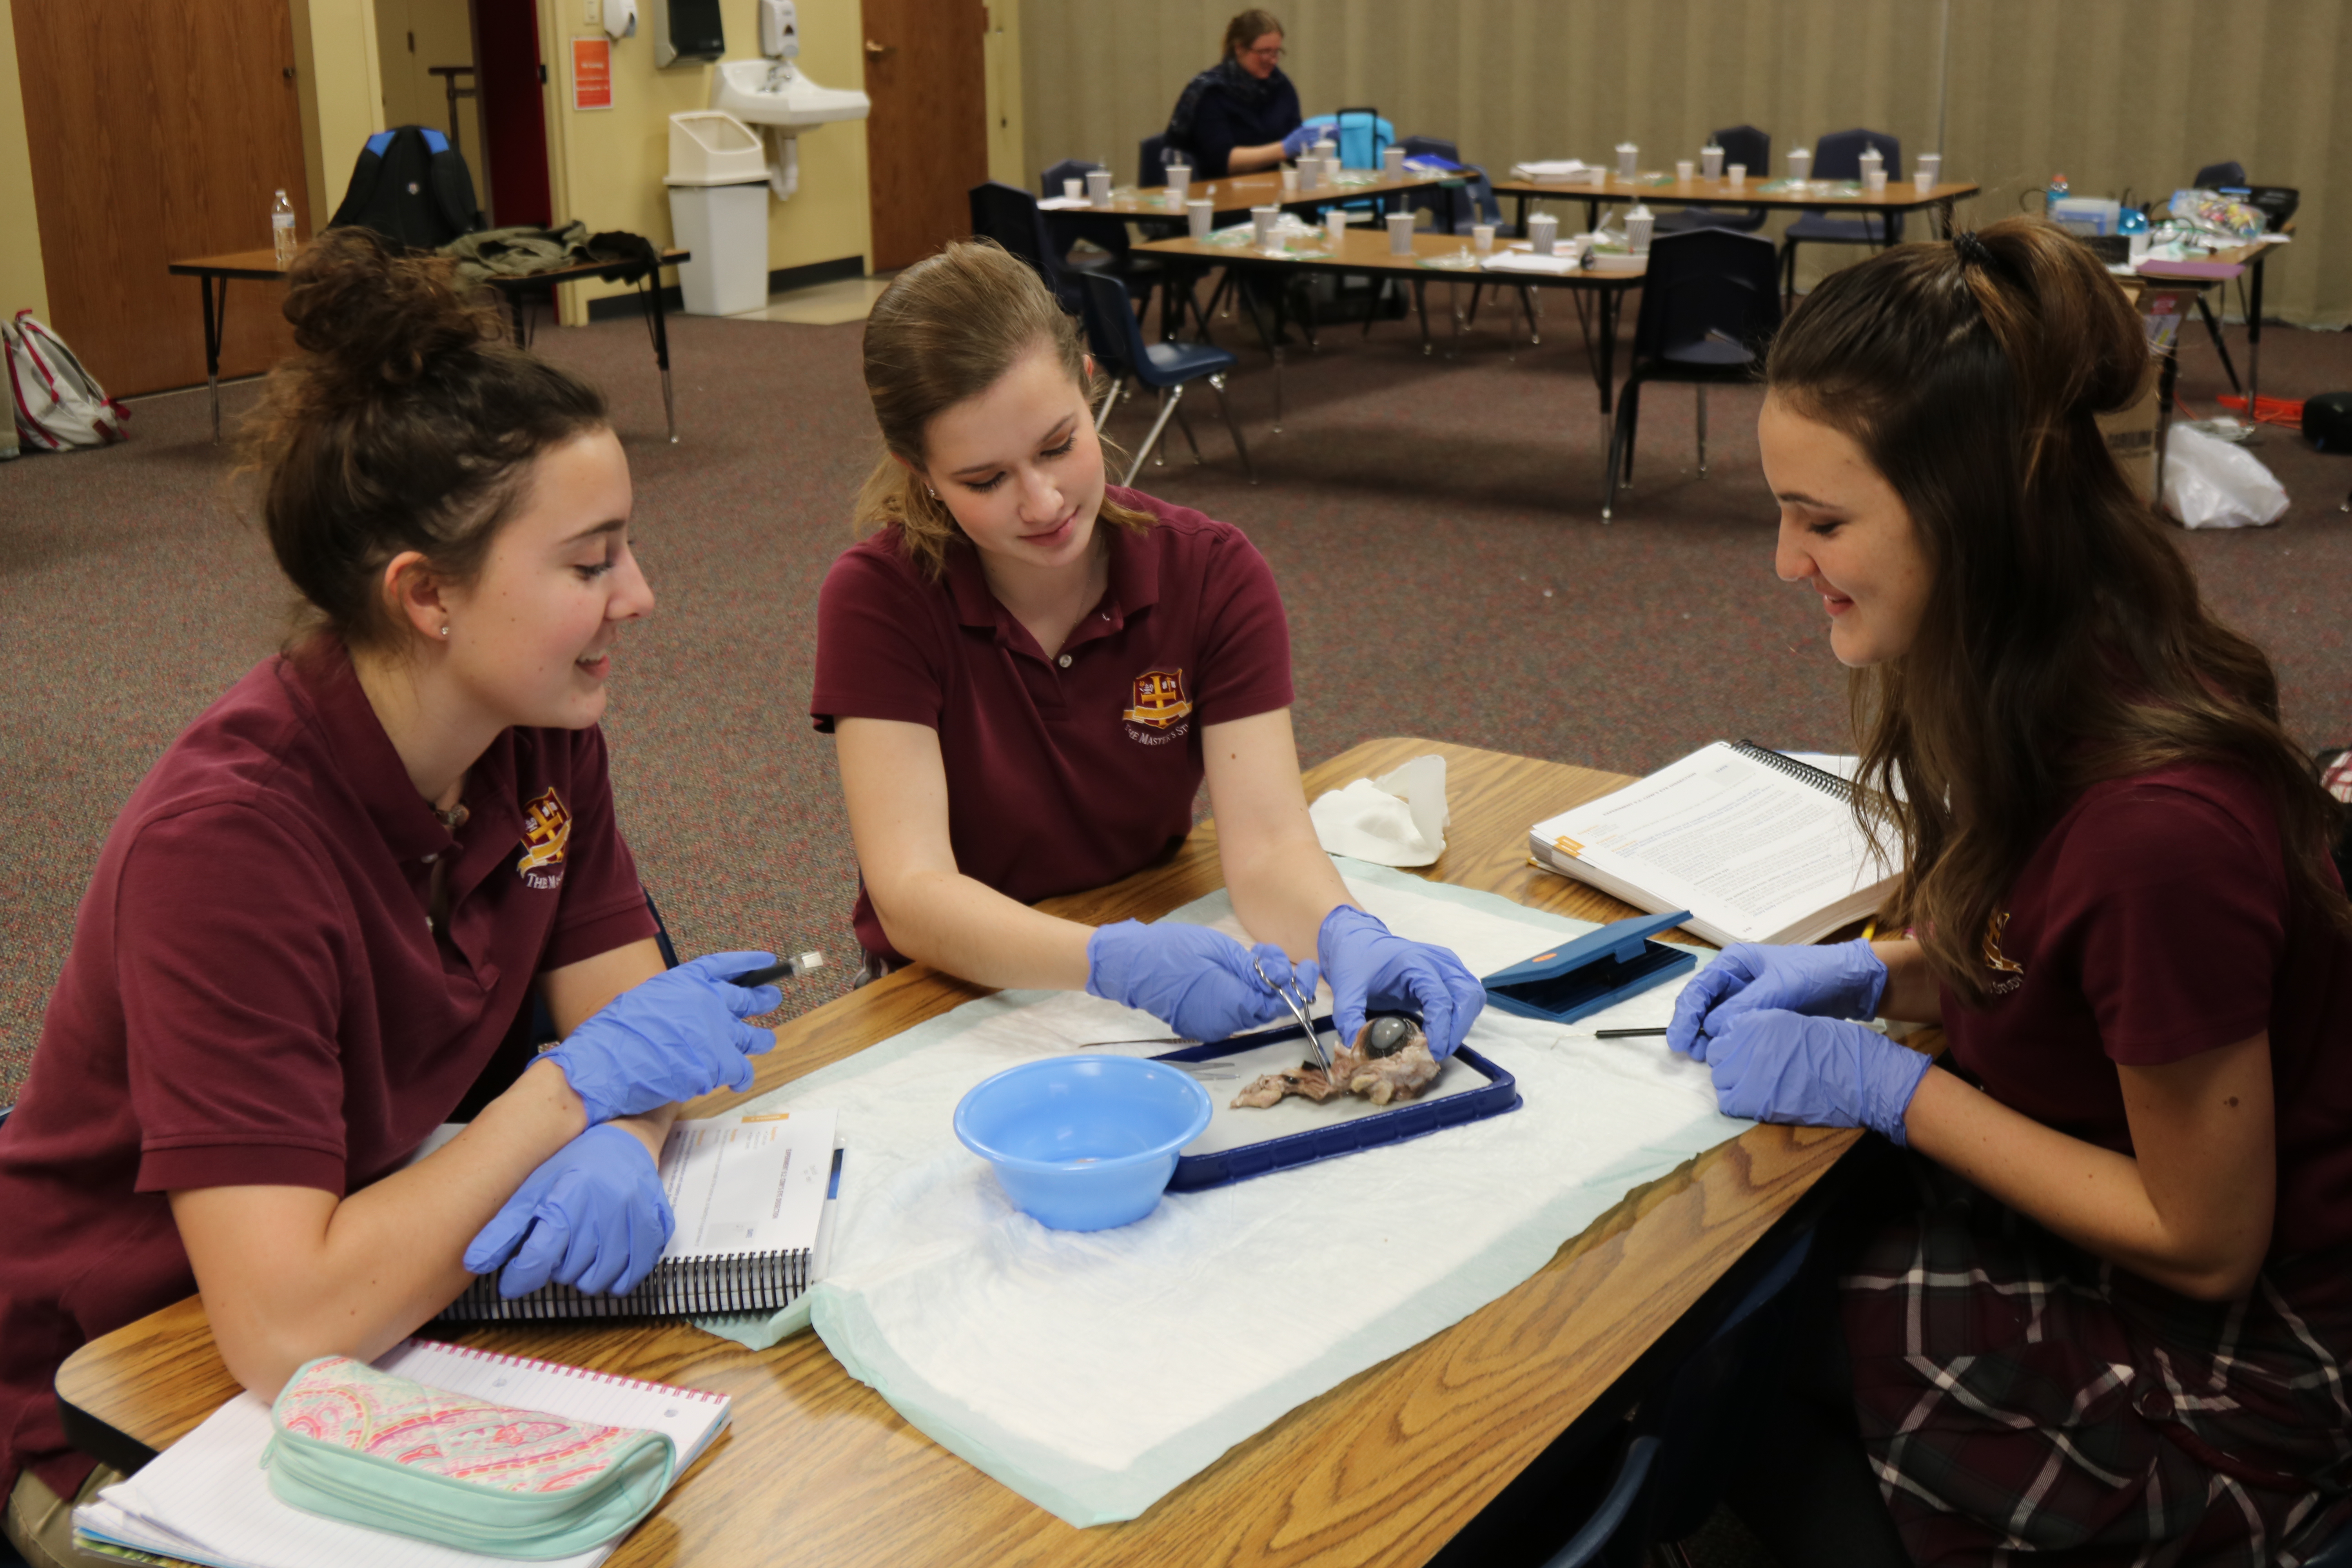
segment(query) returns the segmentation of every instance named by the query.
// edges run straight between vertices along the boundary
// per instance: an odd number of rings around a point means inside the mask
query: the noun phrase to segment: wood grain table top
[[[939,1447],[842,1370],[813,1333],[756,1353],[680,1323],[485,1325],[451,1336],[470,1344],[731,1394],[734,1424],[610,1560],[617,1568],[763,1562],[788,1550],[795,1564],[894,1568],[925,1565],[1382,1565],[1423,1563],[1602,1393],[1834,1163],[1858,1134],[1760,1125],[1626,1197],[1521,1286],[1452,1327],[1288,1413],[1130,1522],[1076,1530]],[[1446,757],[1452,819],[1447,852],[1421,876],[1602,922],[1631,912],[1596,889],[1531,867],[1524,845],[1528,824],[1624,784],[1621,775],[1433,742],[1400,738],[1364,742],[1307,773],[1309,796],[1433,751]],[[56,1385],[71,1412],[155,1449],[175,1440],[236,1392],[194,1297],[82,1347],[61,1368]],[[711,1116],[985,993],[918,964],[785,1025],[747,1094],[709,1096],[688,1114]],[[1198,828],[1173,860],[1104,889],[1043,906],[1090,922],[1157,916],[1221,885],[1213,823]]]
[[[278,265],[272,248],[257,249],[207,257],[178,258],[168,263],[167,270],[170,275],[264,280],[282,279],[289,267]],[[488,280],[495,284],[522,284],[568,280],[594,275],[629,262],[610,260],[576,264],[516,277],[494,277]],[[661,251],[659,264],[666,267],[691,259],[690,250],[671,248]]]
[[[1832,195],[1829,182],[1810,182],[1804,193],[1779,189],[1768,194],[1759,187],[1779,182],[1757,178],[1752,173],[1743,185],[1735,189],[1726,179],[1697,176],[1686,182],[1644,174],[1628,182],[1612,173],[1601,186],[1586,181],[1509,180],[1493,182],[1497,195],[1654,203],[1685,205],[1782,208],[1822,208],[1909,211],[1977,195],[1981,188],[1972,182],[1944,182],[1922,195],[1911,181],[1890,181],[1885,192],[1875,196],[1858,190]]]
[[[1194,180],[1188,184],[1185,200],[1208,199],[1218,216],[1244,213],[1257,205],[1276,205],[1289,209],[1306,208],[1428,189],[1464,182],[1466,176],[1458,174],[1410,171],[1394,178],[1382,174],[1363,183],[1285,193],[1278,172],[1267,172],[1213,180]],[[1175,202],[1161,186],[1117,194],[1108,204],[1047,212],[1046,216],[1103,216],[1182,223],[1186,217],[1186,202]],[[1350,174],[1370,174],[1371,171],[1350,171]]]
[[[1457,268],[1429,265],[1436,259],[1469,254],[1469,236],[1415,233],[1411,256],[1393,254],[1383,225],[1350,225],[1339,247],[1299,237],[1292,242],[1297,248],[1276,254],[1248,246],[1196,241],[1187,237],[1146,242],[1134,247],[1137,254],[1181,258],[1212,265],[1252,266],[1407,277],[1424,280],[1597,289],[1634,287],[1645,278],[1645,265],[1612,270],[1592,269],[1562,274]],[[1510,243],[1498,239],[1498,249]]]

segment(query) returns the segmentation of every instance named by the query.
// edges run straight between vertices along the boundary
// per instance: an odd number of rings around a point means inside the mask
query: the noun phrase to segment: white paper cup
[[[1073,177],[1063,180],[1063,195],[1066,199],[1076,200],[1086,198],[1086,183],[1083,177]]]
[[[1746,165],[1736,163],[1727,166],[1725,172],[1725,178],[1730,188],[1736,190],[1744,189],[1748,171]]]
[[[1325,157],[1323,166],[1323,175],[1325,186],[1335,186],[1339,184],[1342,164],[1340,159],[1335,155]]]
[[[1276,249],[1276,226],[1281,214],[1278,206],[1266,205],[1251,208],[1255,244],[1261,249]]]
[[[1286,195],[1295,193],[1299,187],[1300,176],[1299,169],[1293,167],[1285,167],[1280,172],[1281,186]]]
[[[1638,144],[1628,142],[1618,143],[1615,149],[1618,176],[1631,180],[1636,173],[1638,155]]]
[[[1864,170],[1864,182],[1865,192],[1873,195],[1883,195],[1887,188],[1887,176],[1884,167]]]
[[[1701,149],[1700,158],[1702,174],[1710,180],[1722,176],[1724,167],[1725,151],[1721,146],[1711,144]]]
[[[1591,185],[1597,190],[1605,188],[1608,181],[1608,170],[1603,166],[1596,164],[1589,167],[1588,172]]]
[[[1392,179],[1402,176],[1404,171],[1405,150],[1400,146],[1389,145],[1382,150],[1382,171],[1386,176]]]
[[[1196,241],[1206,241],[1212,234],[1213,216],[1213,204],[1209,198],[1191,198],[1185,203],[1190,237]]]
[[[1335,208],[1326,214],[1325,223],[1331,247],[1336,250],[1343,247],[1349,216],[1342,210]]]
[[[1567,255],[1581,263],[1591,245],[1591,236],[1579,234],[1559,240],[1554,254]]]
[[[1644,208],[1638,207],[1627,215],[1625,225],[1629,251],[1635,256],[1646,255],[1650,246],[1655,216]]]
[[[1934,175],[1928,169],[1921,168],[1915,171],[1914,181],[1915,188],[1917,195],[1924,196],[1932,193],[1936,183]]]
[[[1693,161],[1680,160],[1675,163],[1675,170],[1677,184],[1689,184],[1695,177],[1696,166]]]
[[[1286,184],[1286,189],[1295,187],[1297,191],[1313,191],[1322,184],[1322,161],[1312,156],[1300,159],[1293,174],[1293,180]]]
[[[1538,214],[1528,219],[1528,231],[1535,253],[1540,255],[1553,255],[1558,236],[1558,217],[1549,214]]]
[[[1189,165],[1178,163],[1165,165],[1165,187],[1170,197],[1180,204],[1187,200],[1192,170]]]
[[[1328,159],[1337,156],[1338,145],[1336,140],[1329,136],[1320,136],[1314,143],[1312,149],[1315,155]]]
[[[1402,256],[1412,254],[1414,215],[1408,213],[1390,214],[1386,219],[1391,254]]]
[[[1884,171],[1884,158],[1874,147],[1865,147],[1858,159],[1858,166],[1861,174],[1866,179],[1871,173]]]
[[[1788,154],[1789,178],[1799,183],[1810,180],[1812,153],[1808,148],[1792,148]]]
[[[1927,182],[1922,190],[1931,190],[1935,184],[1940,183],[1941,157],[1938,153],[1927,153],[1919,155],[1915,163],[1915,178],[1923,178]]]
[[[1110,197],[1112,186],[1112,176],[1108,170],[1092,170],[1087,175],[1087,196],[1091,204],[1100,205],[1108,203]]]
[[[1475,252],[1482,257],[1492,253],[1496,236],[1496,226],[1490,224],[1477,224],[1473,226],[1473,244]]]

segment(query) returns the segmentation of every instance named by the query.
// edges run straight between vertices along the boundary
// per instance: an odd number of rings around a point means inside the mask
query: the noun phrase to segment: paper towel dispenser
[[[726,47],[719,0],[651,0],[649,8],[657,66],[667,67],[681,61],[700,62],[719,60]]]

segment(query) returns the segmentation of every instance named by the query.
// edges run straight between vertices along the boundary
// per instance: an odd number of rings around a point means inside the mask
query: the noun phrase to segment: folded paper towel
[[[1310,817],[1324,850],[1397,868],[1432,865],[1445,850],[1444,832],[1449,823],[1444,756],[1431,754],[1413,759],[1378,779],[1358,779],[1340,790],[1327,792],[1310,805]]]

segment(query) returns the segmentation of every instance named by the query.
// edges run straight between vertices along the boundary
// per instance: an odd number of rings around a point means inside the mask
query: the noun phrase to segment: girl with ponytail
[[[2151,374],[2141,323],[2089,251],[2052,225],[2015,218],[1947,244],[1901,246],[1828,279],[1794,313],[1770,353],[1759,437],[1781,517],[1776,570],[1822,595],[1832,652],[1849,667],[1863,780],[1856,810],[1903,858],[1880,940],[1823,948],[1731,947],[1681,997],[1669,1043],[1708,1064],[1725,1110],[1768,1120],[1872,1128],[1909,1151],[1834,1227],[1835,1332],[1801,1369],[1742,1506],[1782,1561],[2147,1563],[2293,1563],[2352,1523],[2352,1413],[2343,1396],[2352,1345],[2352,913],[2327,853],[2335,812],[2281,721],[2275,677],[2262,651],[2207,611],[2189,564],[2109,455],[2095,416],[2130,405]],[[1939,1067],[1853,1019],[1940,1023],[1950,1050]]]
[[[33,1564],[100,1563],[71,1545],[70,1505],[115,1476],[66,1442],[52,1379],[74,1348],[200,1289],[215,1341],[233,1374],[265,1399],[316,1356],[377,1357],[490,1270],[511,1296],[558,1279],[593,1292],[629,1289],[655,1263],[672,1226],[654,1163],[677,1101],[751,1079],[747,1054],[773,1042],[743,1022],[780,997],[725,982],[769,957],[724,953],[665,972],[648,905],[614,817],[600,719],[616,640],[654,602],[628,545],[629,470],[593,388],[499,342],[496,310],[458,295],[446,260],[397,257],[363,229],[326,233],[293,266],[285,309],[301,353],[273,373],[251,441],[272,551],[305,604],[305,627],[187,727],[139,786],[108,837],[0,1156],[0,1475],[9,1538]],[[534,1055],[534,991],[566,1039]],[[408,1163],[438,1123],[470,1125],[431,1155]]]

